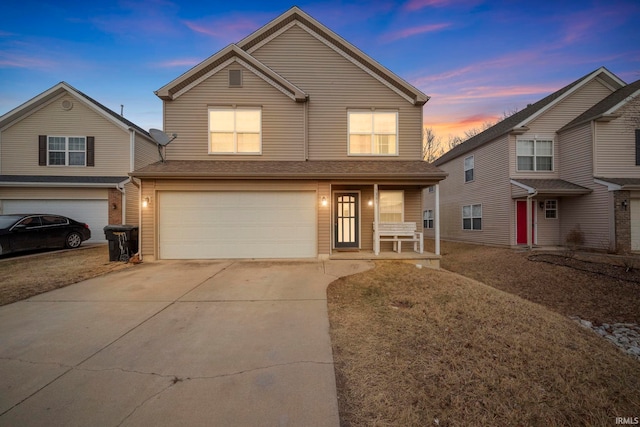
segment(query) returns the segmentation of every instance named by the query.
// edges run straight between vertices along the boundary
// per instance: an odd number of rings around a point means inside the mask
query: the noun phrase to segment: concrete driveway
[[[136,267],[89,280],[0,308],[0,426],[213,426],[285,426],[290,425],[337,426],[339,422],[334,371],[326,303],[326,286],[338,277],[363,271],[373,266],[369,261],[286,262],[230,261],[164,261],[142,264]]]

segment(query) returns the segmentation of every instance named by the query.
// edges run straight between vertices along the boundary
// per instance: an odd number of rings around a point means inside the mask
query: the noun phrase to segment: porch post
[[[380,241],[378,232],[379,212],[378,188],[378,184],[374,184],[373,189],[374,216],[374,220],[373,224],[374,232],[373,234],[374,238],[374,253],[376,256],[379,255],[380,249]]]
[[[440,221],[439,198],[439,183],[435,185],[435,210],[434,214],[435,230],[435,254],[440,256]]]

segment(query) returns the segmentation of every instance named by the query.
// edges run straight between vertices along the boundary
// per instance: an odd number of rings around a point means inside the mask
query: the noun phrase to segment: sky
[[[237,42],[295,5],[432,98],[424,107],[424,124],[444,140],[523,108],[579,78],[603,66],[628,83],[640,79],[640,0],[561,0],[555,1],[477,0],[336,1],[291,3],[277,0],[232,2],[224,1],[172,1],[168,0],[76,1],[57,0],[49,2],[6,0],[0,22],[0,116],[8,112],[63,80],[118,113],[123,110],[125,117],[144,129],[162,128],[162,102],[153,92],[229,44]]]

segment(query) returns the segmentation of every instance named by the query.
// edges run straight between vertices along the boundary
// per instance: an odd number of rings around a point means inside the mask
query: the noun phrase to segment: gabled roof
[[[150,138],[149,133],[132,122],[123,117],[67,83],[63,81],[59,83],[19,106],[0,117],[0,130],[6,126],[27,115],[67,92],[86,104],[90,108],[97,112],[113,123],[125,130],[132,129],[147,138]]]
[[[594,179],[596,183],[607,186],[609,191],[626,190],[640,190],[640,178],[617,178],[599,177],[595,177]]]
[[[182,91],[188,86],[195,84],[210,75],[216,68],[220,67],[235,56],[250,64],[255,64],[260,71],[269,77],[272,73],[277,76],[276,83],[291,90],[294,88],[301,92],[296,95],[296,101],[304,101],[302,91],[256,59],[251,55],[255,50],[292,25],[297,25],[309,32],[316,38],[391,89],[415,105],[423,105],[429,100],[428,96],[386,68],[297,7],[295,6],[234,45],[231,45],[207,59],[157,91],[156,95],[165,100],[174,99],[176,93]]]
[[[233,62],[237,62],[250,70],[255,74],[297,102],[302,102],[306,101],[306,93],[255,58],[244,51],[237,46],[232,44],[218,52],[172,81],[155,92],[157,96],[164,100],[173,100],[199,83],[222,69]]]
[[[592,120],[600,120],[605,121],[612,120],[619,117],[616,113],[618,109],[625,105],[630,101],[640,95],[640,79],[619,89],[592,107],[560,129],[559,131],[563,131]]]
[[[624,82],[604,67],[601,67],[596,70],[586,75],[520,111],[499,122],[495,125],[467,140],[446,153],[433,163],[438,166],[467,153],[499,137],[512,132],[522,133],[530,130],[526,126],[542,114],[595,78],[600,78],[615,89],[625,86]]]

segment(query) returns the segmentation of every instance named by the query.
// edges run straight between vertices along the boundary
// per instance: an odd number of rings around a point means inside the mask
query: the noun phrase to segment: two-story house
[[[107,224],[139,224],[139,188],[135,186],[128,174],[135,169],[158,160],[159,156],[156,145],[147,132],[65,82],[61,82],[0,117],[0,213],[48,213],[64,215],[88,224],[92,232],[91,242],[106,240],[103,229]]]
[[[605,68],[599,68],[500,122],[449,151],[433,163],[450,175],[443,183],[426,191],[423,218],[427,228],[437,227],[435,203],[438,194],[440,202],[440,232],[443,239],[516,247],[520,245],[565,245],[570,232],[583,238],[582,246],[602,250],[639,248],[632,240],[637,238],[638,231],[631,232],[632,219],[623,220],[620,211],[630,218],[639,213],[636,201],[640,168],[635,161],[637,154],[637,123],[638,109],[624,108],[637,93],[637,84],[628,85]],[[636,120],[633,128],[625,118],[634,115]],[[617,237],[620,233],[629,235],[626,244]],[[433,236],[434,232],[428,228],[424,235]]]
[[[374,229],[375,222],[413,222],[421,232],[422,190],[442,180],[446,174],[421,159],[423,107],[428,97],[298,8],[294,7],[237,43],[228,46],[155,92],[163,102],[164,131],[178,137],[164,148],[166,160],[137,170],[131,176],[141,180],[143,208],[140,235],[142,255],[147,259],[232,258],[304,258],[327,257],[336,251],[373,251],[380,240]],[[382,251],[390,249],[390,243],[382,243]]]

